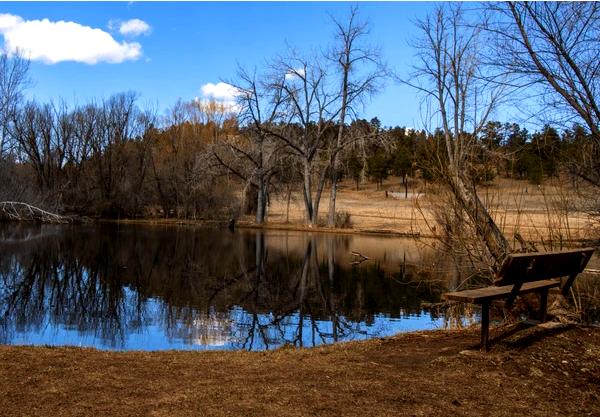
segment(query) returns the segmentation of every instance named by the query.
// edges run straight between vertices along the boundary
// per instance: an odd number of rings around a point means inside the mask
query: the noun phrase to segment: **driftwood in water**
[[[353,255],[353,260],[351,263],[352,265],[356,265],[360,264],[365,261],[370,259],[369,257],[365,256],[360,253],[356,251],[351,251],[352,257]]]
[[[71,218],[57,214],[49,212],[29,204],[20,202],[5,201],[0,203],[0,219],[20,221],[35,221],[47,223],[67,223],[71,222]]]

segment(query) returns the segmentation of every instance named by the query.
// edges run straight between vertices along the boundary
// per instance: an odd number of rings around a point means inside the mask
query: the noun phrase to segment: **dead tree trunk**
[[[469,217],[475,227],[477,234],[485,243],[487,248],[494,259],[497,266],[502,264],[506,256],[510,251],[509,243],[495,222],[477,194],[474,188],[470,188],[466,185],[468,180],[464,174],[459,173],[449,178],[449,184],[455,197],[464,211]]]

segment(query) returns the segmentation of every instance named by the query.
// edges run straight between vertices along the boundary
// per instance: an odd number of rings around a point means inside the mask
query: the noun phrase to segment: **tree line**
[[[90,103],[70,109],[65,105],[26,103],[14,113],[12,121],[8,125],[2,162],[3,185],[2,200],[36,202],[68,213],[106,217],[134,217],[153,216],[183,218],[231,216],[242,212],[254,213],[265,222],[267,203],[272,194],[285,195],[304,189],[304,159],[300,159],[296,150],[270,138],[260,143],[254,128],[242,125],[226,106],[215,102],[178,102],[160,117],[137,106],[135,93],[122,93],[97,103]],[[376,118],[369,121],[360,118],[343,126],[348,143],[337,154],[336,179],[353,179],[358,190],[365,181],[381,183],[391,175],[401,177],[403,185],[410,177],[439,182],[441,173],[432,162],[440,145],[441,131],[430,133],[402,127],[383,127]],[[569,155],[590,138],[578,124],[561,133],[548,125],[538,132],[531,133],[514,123],[488,122],[477,140],[480,146],[472,175],[477,183],[491,182],[498,176],[527,180],[537,184],[546,178],[558,175]],[[318,188],[330,183],[332,167],[326,159],[328,148],[337,139],[338,123],[332,123],[323,134],[324,140],[317,147],[309,179],[321,181]],[[301,125],[274,125],[268,129],[301,130]],[[238,199],[231,190],[243,190]]]

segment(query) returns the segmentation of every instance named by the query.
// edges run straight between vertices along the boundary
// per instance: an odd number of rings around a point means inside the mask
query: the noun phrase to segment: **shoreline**
[[[266,223],[262,225],[258,225],[252,222],[243,220],[235,223],[235,229],[254,230],[269,230],[294,231],[312,233],[335,234],[343,234],[398,237],[409,238],[418,238],[435,239],[437,236],[423,234],[419,232],[408,232],[385,229],[366,229],[344,228],[334,228],[318,226],[312,227],[295,223]],[[139,219],[95,219],[91,222],[102,223],[131,224],[150,225],[198,226],[220,226],[226,229],[228,222],[227,220],[191,220],[181,219],[141,218]]]
[[[250,230],[266,230],[304,232],[308,233],[329,234],[337,234],[374,236],[398,238],[419,239],[439,239],[440,237],[433,234],[428,234],[420,232],[392,230],[391,229],[349,228],[334,228],[318,226],[312,227],[296,223],[284,223],[272,222],[259,225],[247,220],[243,220],[235,223],[235,229]],[[92,219],[93,223],[137,224],[144,225],[198,226],[196,227],[209,226],[215,226],[227,228],[228,220],[202,220],[151,218],[140,218],[138,219]],[[568,239],[564,238],[561,242],[571,244],[582,244],[597,243],[599,239],[589,238],[576,238]],[[538,240],[527,240],[532,243],[541,244],[545,243],[544,239]]]

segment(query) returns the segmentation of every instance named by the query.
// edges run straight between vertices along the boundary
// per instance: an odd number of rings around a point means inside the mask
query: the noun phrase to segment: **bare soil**
[[[493,345],[488,354],[477,351],[478,329],[413,333],[369,341],[345,343],[310,349],[285,349],[269,352],[113,352],[74,348],[20,347],[0,346],[0,416],[361,416],[571,416],[600,415],[600,328],[547,324],[542,326],[502,328],[504,338]]]

